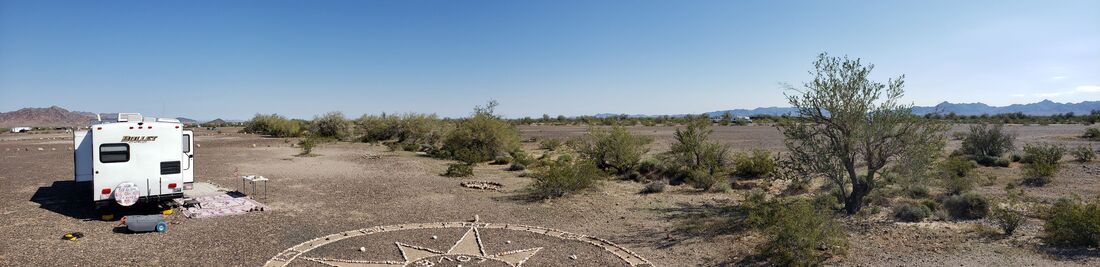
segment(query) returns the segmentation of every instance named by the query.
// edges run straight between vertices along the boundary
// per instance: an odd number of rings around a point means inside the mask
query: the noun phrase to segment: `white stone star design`
[[[424,267],[445,264],[454,264],[458,266],[469,265],[476,265],[488,261],[500,262],[515,267],[519,267],[528,259],[539,251],[542,247],[502,252],[494,254],[487,254],[482,244],[479,230],[475,227],[471,227],[448,251],[443,252],[424,247],[395,242],[401,253],[404,261],[366,261],[303,257],[304,259],[331,266],[348,267],[377,267],[400,266],[420,266]]]

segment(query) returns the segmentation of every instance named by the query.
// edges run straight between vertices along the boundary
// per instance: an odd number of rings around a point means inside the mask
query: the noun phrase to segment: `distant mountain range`
[[[23,108],[15,111],[7,112],[0,112],[0,127],[8,128],[13,127],[63,127],[86,126],[91,121],[96,119],[97,113],[77,111],[72,111],[56,106],[52,106],[48,108]],[[100,117],[104,120],[113,120],[117,117],[117,113],[100,113]],[[199,122],[188,118],[180,117],[175,118],[186,124],[194,124]]]
[[[999,107],[991,106],[981,103],[955,103],[943,102],[934,106],[917,106],[912,109],[914,114],[921,115],[938,112],[943,114],[954,113],[958,115],[973,115],[1011,113],[1019,112],[1027,115],[1042,116],[1072,112],[1078,115],[1088,114],[1093,110],[1100,110],[1100,101],[1085,101],[1078,103],[1059,103],[1047,100],[1028,104],[1016,104]],[[727,112],[734,116],[743,117],[758,115],[771,115],[776,116],[795,113],[795,109],[791,107],[762,107],[764,108],[722,110],[704,113],[712,117],[718,117]],[[594,116],[599,118],[619,116],[622,114],[602,113]],[[627,117],[651,117],[660,115],[646,115],[634,114]],[[683,116],[687,114],[677,114],[669,116]]]

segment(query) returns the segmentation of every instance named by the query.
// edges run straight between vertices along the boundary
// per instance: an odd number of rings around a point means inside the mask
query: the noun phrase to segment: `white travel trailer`
[[[157,118],[145,118],[137,113],[120,113],[115,121],[95,120],[86,131],[74,131],[74,179],[78,182],[90,182],[92,186],[91,198],[96,204],[96,208],[103,208],[117,202],[120,206],[129,206],[139,202],[152,202],[182,197],[184,187],[190,187],[194,179],[193,132],[189,130],[184,130],[182,123],[175,119]]]

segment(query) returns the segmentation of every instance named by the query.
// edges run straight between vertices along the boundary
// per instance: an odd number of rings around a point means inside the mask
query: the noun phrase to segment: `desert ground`
[[[656,266],[704,266],[754,264],[749,259],[762,237],[739,227],[729,214],[751,187],[776,188],[765,180],[739,181],[731,192],[702,193],[683,184],[656,194],[639,194],[644,184],[628,181],[607,181],[596,191],[545,201],[527,201],[522,190],[532,180],[505,170],[505,165],[478,165],[472,178],[459,179],[440,176],[449,161],[430,158],[410,152],[392,152],[383,146],[364,143],[324,143],[314,150],[318,157],[296,157],[295,140],[237,133],[236,129],[226,128],[216,131],[196,129],[196,181],[237,188],[240,175],[256,174],[271,178],[268,198],[260,200],[272,209],[235,216],[193,219],[170,215],[171,229],[168,233],[128,234],[116,229],[117,221],[100,221],[88,201],[91,189],[72,182],[72,142],[70,133],[0,135],[0,221],[0,266],[71,266],[75,265],[260,266],[285,250],[320,237],[377,226],[469,221],[476,217],[484,223],[543,227],[608,240]],[[847,254],[832,258],[825,264],[855,266],[1100,266],[1100,252],[1093,250],[1058,250],[1041,244],[1041,220],[1031,218],[1010,238],[989,234],[989,221],[934,221],[915,223],[895,222],[885,208],[880,213],[842,219],[852,244]],[[477,241],[485,252],[517,251],[532,247],[544,248],[528,258],[524,266],[596,265],[627,265],[614,255],[577,241],[498,229],[481,229]],[[467,232],[464,228],[436,230],[410,229],[339,241],[306,253],[320,257],[366,260],[368,254],[400,266],[402,257],[394,241],[444,252]],[[1088,198],[1100,195],[1100,162],[1076,163],[1067,156],[1053,182],[1043,187],[1023,187],[1028,203],[1050,203],[1060,197],[1076,195]],[[782,135],[771,126],[718,126],[713,137],[739,151],[762,148],[777,152],[784,150]],[[1017,149],[1027,143],[1050,142],[1072,147],[1089,143],[1076,138],[1086,127],[1081,125],[1007,126],[1019,135]],[[992,177],[974,190],[995,199],[1005,197],[1007,184],[1019,182],[1021,169],[1015,163],[1009,168],[979,168],[981,177]],[[584,134],[586,126],[520,126],[524,139],[567,138]],[[655,138],[650,153],[667,152],[675,127],[631,127],[631,131]],[[478,190],[461,187],[460,183],[473,180],[496,182],[505,186],[499,191]],[[60,240],[62,234],[77,231],[87,236],[76,241]],[[316,261],[294,261],[292,265],[323,266]],[[537,143],[526,142],[524,148],[538,155]],[[954,149],[960,142],[952,139],[947,149]],[[966,130],[961,124],[951,131]],[[137,208],[130,213],[148,212]]]

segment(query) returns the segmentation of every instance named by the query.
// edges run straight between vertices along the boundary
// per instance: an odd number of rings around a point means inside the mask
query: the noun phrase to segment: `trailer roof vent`
[[[166,122],[175,123],[179,123],[181,122],[177,119],[165,118],[156,118],[155,121],[158,122]]]
[[[140,121],[144,120],[141,114],[139,113],[118,113],[117,123],[118,122]]]

